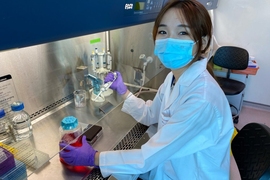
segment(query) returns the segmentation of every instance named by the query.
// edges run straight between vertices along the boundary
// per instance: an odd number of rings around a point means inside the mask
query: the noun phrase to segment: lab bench
[[[35,148],[49,154],[51,158],[48,163],[36,171],[30,173],[28,179],[31,180],[40,179],[38,180],[57,179],[59,180],[64,179],[66,180],[71,179],[103,179],[98,169],[94,169],[91,174],[86,174],[74,173],[66,169],[59,160],[59,133],[58,129],[61,121],[65,116],[69,116],[71,115],[77,117],[80,123],[91,124],[96,124],[103,127],[102,137],[94,144],[94,148],[99,151],[123,149],[130,149],[134,147],[147,129],[147,127],[136,122],[132,117],[125,113],[121,112],[122,103],[112,108],[113,109],[99,119],[91,114],[89,111],[89,106],[94,103],[89,100],[86,107],[76,108],[73,101],[64,107],[63,107],[52,114],[33,125],[33,135]],[[96,112],[99,115],[104,112],[99,112],[99,107],[92,112]]]
[[[141,144],[145,143],[148,139],[146,132],[148,127],[137,122],[129,115],[121,111],[123,103],[123,99],[114,92],[111,96],[107,97],[105,102],[99,103],[88,99],[85,107],[76,108],[73,99],[69,101],[50,112],[47,116],[45,115],[33,120],[33,135],[32,140],[36,149],[48,154],[51,159],[40,168],[34,171],[28,170],[28,180],[35,180],[37,179],[42,180],[52,179],[63,180],[71,180],[82,179],[86,180],[95,179],[103,179],[99,170],[100,169],[93,169],[91,173],[87,174],[74,173],[65,168],[59,160],[59,127],[62,119],[67,116],[73,116],[77,118],[80,124],[86,125],[89,124],[96,124],[102,126],[102,136],[93,146],[97,151],[116,150],[122,150],[126,149],[139,148]],[[159,79],[164,79],[169,70],[164,70],[148,82],[145,86],[150,88],[157,89],[163,81]],[[145,91],[138,96],[144,100],[153,99],[155,95],[155,93]],[[130,88],[133,93],[135,89]]]

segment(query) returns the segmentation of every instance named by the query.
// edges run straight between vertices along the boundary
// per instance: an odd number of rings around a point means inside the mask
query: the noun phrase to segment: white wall
[[[260,68],[255,76],[249,76],[247,80],[247,87],[246,87],[244,100],[257,103],[266,105],[270,105],[270,0],[219,0],[218,4],[218,8],[214,10],[214,34],[216,38],[219,45],[232,45],[241,47],[247,49],[250,55],[254,56],[260,67]]]

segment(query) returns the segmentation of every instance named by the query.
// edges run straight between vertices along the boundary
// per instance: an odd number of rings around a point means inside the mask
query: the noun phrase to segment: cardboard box
[[[252,75],[256,75],[257,71],[258,71],[259,67],[251,68],[253,67],[249,67],[243,70],[233,70],[230,72],[237,74],[241,74]]]

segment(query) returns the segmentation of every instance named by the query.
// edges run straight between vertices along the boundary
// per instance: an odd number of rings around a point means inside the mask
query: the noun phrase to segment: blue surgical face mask
[[[194,47],[195,42],[191,40],[185,40],[168,38],[166,39],[159,39],[155,41],[155,45],[154,54],[159,57],[160,60],[165,67],[173,70],[181,68],[185,66],[191,62],[193,58],[194,58],[192,54],[193,50],[193,45]]]

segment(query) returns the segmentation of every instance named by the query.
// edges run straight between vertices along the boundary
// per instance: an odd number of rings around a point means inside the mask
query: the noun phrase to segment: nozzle
[[[86,74],[88,75],[84,75],[84,77],[87,77],[91,79],[91,80],[95,80],[99,79],[95,76],[90,74]]]

